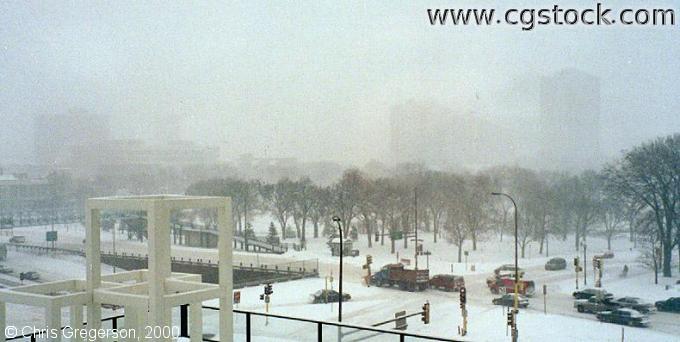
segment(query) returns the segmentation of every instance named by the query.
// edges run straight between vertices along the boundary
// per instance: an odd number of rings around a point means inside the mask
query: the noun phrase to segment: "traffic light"
[[[576,257],[574,259],[574,266],[578,268],[579,264],[579,259],[580,258]]]
[[[260,294],[260,300],[264,300],[265,295],[264,294]]]
[[[273,294],[273,291],[272,284],[266,284],[264,288],[264,294],[269,295]]]
[[[422,309],[423,310],[421,314],[422,314],[421,321],[425,324],[429,324],[430,320],[430,306],[429,302],[425,302],[427,303],[423,304]]]
[[[461,287],[459,290],[459,295],[461,309],[466,303],[466,289],[465,287]]]
[[[366,263],[368,264],[372,264],[372,257],[371,255],[367,255],[366,259]]]
[[[597,269],[601,269],[602,267],[602,259],[598,258],[597,257],[594,261],[595,265],[594,265]]]
[[[514,316],[512,311],[508,311],[507,316],[507,325],[512,327],[513,325],[514,320]]]

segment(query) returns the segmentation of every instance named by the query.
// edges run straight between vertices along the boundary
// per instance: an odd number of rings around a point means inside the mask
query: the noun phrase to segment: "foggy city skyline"
[[[541,138],[540,80],[566,70],[579,70],[600,80],[599,135],[602,162],[641,142],[678,131],[680,116],[673,112],[680,100],[680,89],[676,82],[679,68],[677,40],[669,27],[650,30],[617,28],[596,30],[581,26],[558,31],[548,28],[527,32],[510,28],[469,28],[454,35],[448,28],[428,26],[421,5],[403,2],[392,4],[356,4],[343,6],[251,3],[245,4],[204,3],[197,6],[140,3],[21,5],[7,2],[0,5],[0,74],[3,80],[0,95],[1,129],[0,164],[37,163],[35,116],[62,115],[75,111],[110,117],[111,139],[144,141],[150,145],[161,145],[177,139],[217,148],[221,159],[234,160],[244,153],[263,158],[296,158],[302,161],[331,161],[360,166],[374,159],[387,164],[395,160],[391,145],[391,110],[413,103],[435,108],[464,120],[483,122],[484,129],[505,133],[491,141],[476,141],[468,155],[480,155],[479,160],[450,161],[466,168],[508,163],[537,168],[550,168],[527,158],[553,142]],[[427,151],[456,150],[450,139],[441,146],[424,146]],[[520,149],[506,154],[508,143]]]

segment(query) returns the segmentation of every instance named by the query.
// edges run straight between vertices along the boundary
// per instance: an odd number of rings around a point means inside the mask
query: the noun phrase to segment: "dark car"
[[[594,296],[587,299],[578,299],[574,301],[574,306],[578,312],[583,313],[596,313],[606,311],[611,311],[620,308],[619,304],[612,302],[611,297],[601,298]]]
[[[339,292],[334,290],[320,290],[311,295],[313,304],[326,303],[339,302]],[[343,302],[349,301],[351,298],[350,294],[346,293],[343,293]]]
[[[492,299],[492,303],[495,305],[501,305],[510,307],[514,306],[514,295],[512,294],[506,294],[500,297]],[[520,295],[518,299],[518,307],[522,308],[526,308],[529,304],[529,300],[525,297]]]
[[[20,275],[20,280],[33,280],[31,281],[39,280],[40,278],[40,276],[38,272],[32,271],[28,271],[30,272],[21,272]]]
[[[613,297],[613,295],[604,290],[599,289],[595,289],[589,288],[590,289],[586,289],[578,291],[573,292],[573,297],[577,299],[588,299],[592,297],[596,296],[600,298],[609,298]]]
[[[460,288],[465,286],[465,282],[463,276],[441,274],[437,274],[431,278],[429,283],[431,288],[441,289],[445,291],[459,291]]]
[[[680,313],[680,297],[673,297],[666,300],[656,302],[655,305],[658,311],[675,312]]]
[[[557,257],[549,260],[545,265],[545,270],[562,270],[566,269],[567,263],[565,259],[563,258]]]
[[[648,317],[635,310],[628,308],[621,308],[616,310],[608,311],[604,311],[596,314],[597,319],[603,322],[607,322],[626,325],[642,327],[646,327],[649,325],[649,321]]]
[[[617,304],[623,308],[631,308],[641,313],[645,314],[650,312],[653,308],[652,304],[644,302],[640,298],[634,297],[622,297],[617,299],[612,301],[612,302]]]
[[[24,236],[14,236],[9,239],[10,244],[11,243],[20,244],[26,243],[26,237]]]

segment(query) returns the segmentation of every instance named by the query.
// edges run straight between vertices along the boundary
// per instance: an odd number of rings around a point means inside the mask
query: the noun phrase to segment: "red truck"
[[[493,294],[506,293],[514,293],[515,282],[514,277],[501,276],[492,276],[487,279],[487,285]],[[520,280],[518,285],[518,290],[519,294],[527,296],[532,296],[535,292],[535,282],[528,280]]]
[[[377,286],[391,286],[398,285],[400,289],[411,291],[423,291],[428,287],[429,281],[429,270],[425,269],[424,270],[406,269],[403,264],[399,263],[395,264],[388,264],[382,267],[381,270],[371,276],[370,281],[371,284]]]

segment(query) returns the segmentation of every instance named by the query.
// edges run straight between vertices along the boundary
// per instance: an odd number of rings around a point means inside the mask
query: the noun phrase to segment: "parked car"
[[[594,296],[587,299],[579,299],[574,302],[574,306],[578,312],[583,313],[598,313],[598,312],[614,310],[620,307],[620,305],[616,303],[612,302],[611,297],[602,298]]]
[[[494,274],[499,277],[508,276],[514,277],[515,273],[515,266],[512,264],[504,264],[494,270]],[[518,270],[519,273],[519,277],[522,278],[524,274],[524,270],[520,267]]]
[[[20,275],[20,280],[30,280],[35,281],[40,279],[40,276],[38,272],[33,271],[30,271],[26,272],[21,272]]]
[[[13,269],[5,266],[6,265],[0,265],[0,273],[5,274],[9,274],[13,272]]]
[[[335,302],[339,302],[339,292],[334,290],[319,290],[311,295],[311,300],[313,304],[326,303]],[[343,302],[351,300],[350,294],[343,292]]]
[[[613,295],[604,290],[600,289],[596,289],[591,288],[578,291],[573,292],[573,297],[577,299],[588,299],[595,296],[601,298],[613,297]]]
[[[653,306],[652,304],[644,302],[640,298],[634,297],[622,297],[617,299],[612,301],[612,302],[617,304],[624,308],[631,308],[641,313],[646,314],[652,310]]]
[[[604,311],[597,314],[597,319],[603,322],[607,322],[626,325],[642,327],[646,327],[650,324],[648,317],[635,310],[628,308],[621,308],[616,310],[608,311]]]
[[[24,236],[14,236],[9,239],[10,244],[11,243],[22,244],[26,242],[26,237]]]
[[[566,269],[567,265],[567,263],[565,259],[560,257],[556,257],[549,260],[545,265],[545,270],[562,270]]]
[[[492,303],[495,305],[499,305],[511,307],[514,306],[514,295],[512,294],[505,294],[500,297],[494,298],[492,299]],[[522,308],[526,308],[529,304],[529,300],[525,297],[520,295],[518,299],[518,307]]]
[[[655,303],[655,307],[656,307],[658,311],[675,312],[680,313],[680,297],[671,297],[673,298],[669,298],[666,300],[658,301]]]

